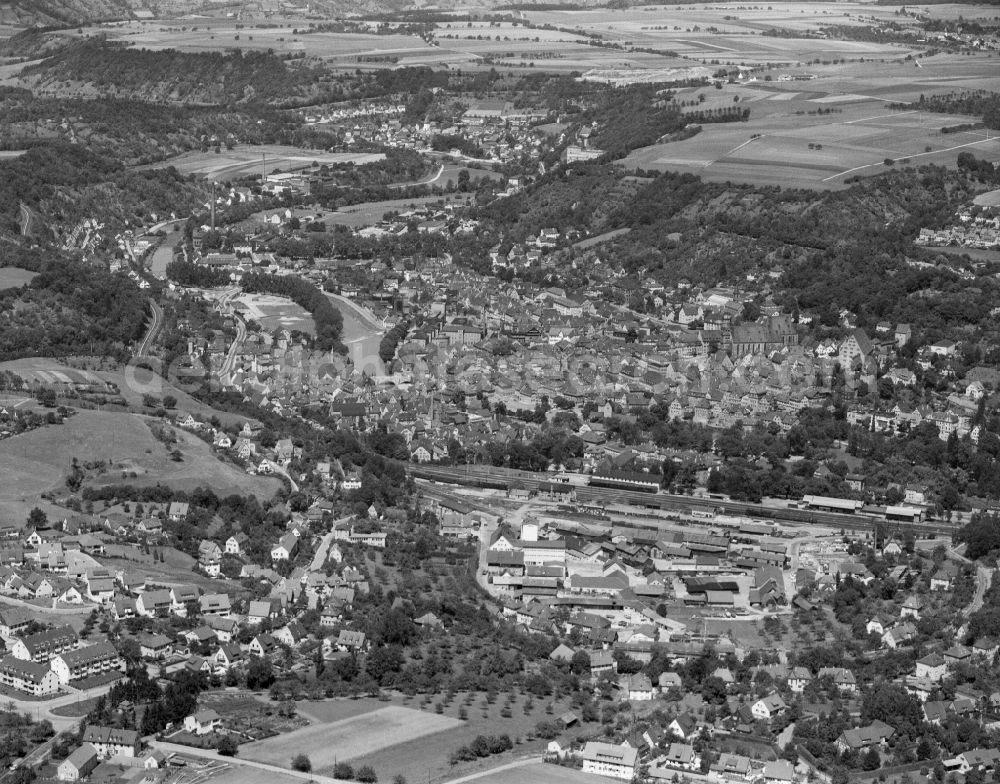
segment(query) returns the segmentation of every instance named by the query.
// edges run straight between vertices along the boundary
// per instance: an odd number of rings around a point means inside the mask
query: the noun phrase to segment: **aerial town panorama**
[[[0,784],[602,784],[990,784],[1000,777],[1000,4],[880,1],[645,2],[641,0],[0,0]]]

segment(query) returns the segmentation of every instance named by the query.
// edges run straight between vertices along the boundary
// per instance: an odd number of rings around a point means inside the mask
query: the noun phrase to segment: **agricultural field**
[[[166,379],[146,368],[132,365],[123,368],[109,369],[99,366],[94,368],[92,360],[80,360],[81,367],[70,366],[57,359],[36,357],[14,360],[0,363],[0,369],[15,373],[27,382],[55,388],[58,394],[65,385],[92,385],[104,389],[106,384],[112,384],[118,390],[116,394],[125,400],[128,405],[143,411],[143,395],[149,394],[158,399],[171,395],[177,400],[177,408],[205,418],[217,416],[224,425],[242,425],[248,417],[218,411],[200,402]],[[33,400],[14,395],[10,397],[19,408],[27,406],[35,407]],[[260,424],[255,420],[251,420],[251,424]]]
[[[284,327],[290,331],[297,330],[311,334],[315,334],[315,324],[308,312],[287,298],[272,295],[244,294],[235,300],[242,306],[247,317],[260,323],[264,331],[271,332]]]
[[[381,153],[325,153],[321,151],[280,145],[237,145],[231,150],[223,149],[219,153],[194,151],[185,153],[155,164],[155,168],[174,167],[183,174],[193,174],[217,181],[229,180],[255,174],[296,171],[308,168],[315,164],[341,164],[350,163],[361,165],[382,160],[385,156]]]
[[[69,385],[104,385],[105,381],[94,371],[70,367],[54,359],[44,358],[25,358],[0,363],[0,370],[14,373],[29,383],[57,387]]]
[[[578,784],[582,781],[599,781],[600,779],[584,774],[578,769],[533,761],[522,765],[478,776],[475,780],[478,784],[508,784],[515,781],[519,784]]]
[[[253,766],[240,764],[238,758],[224,763],[212,763],[212,769],[204,772],[210,775],[202,775],[196,771],[188,770],[179,774],[176,780],[171,779],[171,784],[204,784],[208,781],[212,784],[302,784],[302,777],[291,774],[284,775],[271,770],[258,768]]]
[[[82,461],[104,460],[108,467],[88,476],[87,484],[100,485],[126,482],[140,486],[160,483],[187,490],[207,485],[220,495],[235,493],[252,493],[262,498],[270,498],[281,485],[277,479],[249,476],[234,465],[221,462],[211,453],[209,445],[189,433],[175,428],[177,442],[169,448],[155,438],[146,423],[148,418],[130,414],[89,411],[79,411],[62,425],[45,427],[0,441],[0,472],[5,478],[0,494],[0,501],[34,498],[47,491],[59,488],[64,481],[73,455]],[[181,453],[183,459],[176,463],[169,454],[175,449]]]
[[[467,194],[455,194],[448,196],[433,196],[362,203],[343,207],[336,212],[328,215],[326,222],[356,228],[373,225],[381,221],[387,212],[404,212],[408,210],[430,206],[443,206],[447,204],[465,202],[470,198]]]
[[[375,769],[381,780],[389,780],[399,772],[411,778],[413,772],[419,771],[419,780],[442,781],[509,763],[527,754],[542,754],[547,742],[541,739],[527,740],[538,722],[554,720],[571,707],[564,701],[553,702],[551,714],[546,711],[548,700],[534,697],[526,710],[526,695],[511,695],[510,716],[503,716],[507,695],[500,694],[492,705],[487,705],[483,693],[468,694],[458,693],[449,705],[443,705],[445,695],[430,696],[423,710],[430,710],[438,701],[442,702],[442,716],[458,718],[461,710],[465,710],[467,719],[451,729],[414,740],[401,742],[352,760],[354,766],[369,765]],[[507,734],[515,744],[511,751],[491,758],[450,766],[448,757],[460,747],[469,743],[478,735],[494,735]],[[571,739],[600,732],[600,724],[573,725],[562,737]],[[510,781],[521,781],[511,774]]]
[[[82,35],[104,34],[113,40],[125,41],[136,47],[154,50],[174,49],[187,52],[220,51],[226,49],[273,51],[277,54],[300,53],[325,59],[352,58],[367,55],[397,54],[406,55],[424,51],[433,52],[432,48],[419,37],[406,35],[382,35],[358,33],[304,33],[295,31],[307,27],[304,23],[292,20],[266,27],[254,27],[252,23],[237,28],[237,20],[202,17],[181,21],[142,21],[103,24],[82,28]]]
[[[36,273],[16,267],[0,267],[0,291],[7,289],[18,288],[30,282],[36,277]]]
[[[293,757],[300,753],[308,755],[315,771],[322,773],[330,771],[336,762],[358,758],[375,753],[378,757],[387,743],[403,743],[450,730],[462,725],[459,720],[400,706],[384,706],[343,720],[317,724],[254,743],[241,745],[239,755],[243,758],[286,767]]]
[[[606,39],[622,45],[669,51],[689,60],[727,64],[759,64],[793,62],[815,58],[840,58],[904,56],[911,50],[896,45],[808,38],[773,38],[760,35],[771,28],[811,34],[828,25],[863,25],[874,19],[895,19],[893,9],[855,3],[781,3],[770,7],[721,4],[697,7],[649,6],[621,11],[606,9],[524,11],[526,18],[537,24],[547,24],[566,29],[599,34]]]
[[[930,94],[948,80],[941,74],[953,69],[947,61],[923,82],[905,81],[894,82],[882,74],[865,80],[859,76],[854,81],[821,75],[808,81],[746,83],[718,90],[708,89],[682,91],[677,98],[691,101],[699,92],[706,96],[705,106],[739,99],[738,105],[749,106],[752,113],[748,122],[724,124],[703,124],[701,133],[690,139],[638,149],[624,159],[625,165],[635,169],[687,171],[713,181],[749,181],[760,184],[821,188],[840,188],[850,176],[875,174],[887,169],[887,158],[895,165],[924,164],[954,165],[958,154],[964,150],[993,161],[1000,160],[1000,139],[988,139],[984,131],[941,134],[942,127],[978,122],[978,118],[890,108],[892,103],[916,100],[922,92]],[[974,85],[981,77],[982,62],[964,71]]]

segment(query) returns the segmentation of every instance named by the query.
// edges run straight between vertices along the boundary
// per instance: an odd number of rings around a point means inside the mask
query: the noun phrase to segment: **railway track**
[[[577,501],[599,505],[624,504],[639,507],[677,511],[688,511],[695,509],[741,515],[777,522],[818,525],[855,531],[873,531],[877,525],[888,531],[907,531],[918,535],[951,536],[959,527],[942,521],[910,522],[889,521],[869,514],[847,514],[832,512],[774,507],[748,502],[661,493],[651,493],[610,488],[574,485]],[[412,476],[446,483],[510,489],[513,485],[528,490],[539,490],[541,485],[553,482],[551,476],[509,469],[477,466],[447,467],[422,466],[407,466]]]

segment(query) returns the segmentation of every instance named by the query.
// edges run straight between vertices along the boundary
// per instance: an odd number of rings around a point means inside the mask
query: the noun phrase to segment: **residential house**
[[[37,620],[35,614],[25,607],[5,607],[0,610],[0,636],[7,639],[20,635],[33,623]]]
[[[221,726],[221,717],[215,710],[209,709],[204,709],[188,716],[184,720],[184,727],[185,731],[200,736],[209,734],[218,730]]]
[[[690,740],[696,736],[700,731],[700,727],[698,723],[690,713],[684,713],[675,717],[670,723],[667,728],[673,735],[683,740]]]
[[[797,666],[791,671],[787,680],[790,690],[794,693],[802,694],[806,688],[812,682],[813,678],[812,673],[805,667]]]
[[[952,562],[945,562],[939,567],[931,577],[930,582],[930,590],[933,591],[951,590],[958,573],[957,567]]]
[[[751,713],[755,719],[768,721],[784,712],[788,708],[783,699],[777,693],[773,693],[756,701],[751,707]]]
[[[76,632],[70,626],[61,626],[45,630],[25,637],[17,638],[11,647],[10,652],[16,658],[27,661],[42,663],[50,661],[53,657],[61,653],[75,649],[79,643]]]
[[[286,533],[271,550],[271,557],[273,561],[288,560],[298,551],[299,539],[294,533]]]
[[[199,545],[198,560],[199,566],[209,577],[218,578],[221,573],[221,566],[222,548],[215,542],[204,538]]]
[[[156,590],[142,591],[136,599],[135,607],[137,614],[147,617],[166,617],[170,613],[172,605],[171,592],[165,589],[154,589]]]
[[[83,742],[92,744],[101,760],[114,757],[136,758],[139,753],[141,739],[137,731],[97,725],[88,725],[84,731]]]
[[[247,546],[249,542],[249,537],[244,533],[240,532],[232,535],[226,540],[225,547],[225,553],[230,555],[239,556],[244,555]]]
[[[91,743],[84,743],[73,752],[57,766],[57,780],[68,782],[75,782],[86,778],[97,766],[99,761],[97,751]]]
[[[682,743],[671,743],[665,753],[663,759],[666,765],[670,767],[690,771],[694,771],[699,769],[701,764],[701,759],[692,746]]]
[[[630,701],[648,701],[652,700],[655,692],[648,676],[642,673],[626,676],[623,685],[623,695]]]
[[[279,642],[290,647],[294,647],[308,637],[307,633],[298,621],[294,620],[274,632],[273,636]]]
[[[54,657],[51,663],[52,668],[58,677],[61,684],[65,684],[95,675],[124,670],[124,663],[114,646],[108,642],[100,642],[90,646],[65,652]]]
[[[874,747],[883,747],[896,731],[889,725],[876,719],[872,724],[865,727],[854,728],[846,730],[837,738],[836,743],[839,752],[858,751]]]
[[[911,623],[904,623],[890,629],[882,635],[882,641],[885,646],[889,648],[895,649],[905,644],[912,642],[917,636],[916,628]]]
[[[47,663],[41,663],[20,659],[13,656],[6,656],[0,662],[0,684],[12,689],[37,697],[42,697],[55,694],[59,691],[59,680]]]
[[[923,602],[918,596],[909,596],[900,608],[900,618],[912,618],[919,621],[923,607]]]
[[[795,775],[794,768],[790,762],[783,759],[779,759],[765,763],[762,776],[764,784],[790,784],[796,780]]]
[[[365,632],[344,629],[340,631],[335,644],[338,650],[343,651],[362,651],[366,646],[367,640]]]
[[[727,753],[722,753],[716,762],[712,764],[710,770],[718,778],[725,782],[744,782],[750,780],[750,774],[752,765],[750,759],[742,755]]]
[[[148,660],[162,660],[171,654],[173,650],[173,644],[170,638],[162,634],[143,634],[139,636],[138,640],[142,657]]]
[[[939,681],[943,679],[948,671],[944,657],[939,653],[933,652],[916,661],[916,677],[920,678],[924,678],[935,681]]]
[[[588,741],[585,745],[581,756],[583,772],[595,774],[627,781],[631,781],[635,776],[638,760],[638,750],[601,742]]]
[[[276,599],[250,601],[246,622],[250,626],[254,626],[258,625],[265,620],[272,621],[279,617],[281,613],[281,607],[280,602]]]

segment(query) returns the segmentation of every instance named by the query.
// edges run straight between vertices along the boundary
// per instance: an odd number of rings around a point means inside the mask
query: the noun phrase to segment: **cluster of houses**
[[[669,417],[723,429],[739,422],[791,429],[801,408],[825,405],[836,368],[844,370],[847,390],[875,389],[879,378],[888,377],[899,390],[916,385],[917,374],[897,362],[899,349],[914,339],[909,324],[879,323],[872,337],[845,317],[845,338],[816,340],[804,331],[811,318],[801,314],[797,322],[768,301],[755,321],[742,319],[745,296],[730,288],[696,290],[683,283],[672,293],[651,280],[635,280],[608,265],[596,265],[592,289],[575,298],[559,287],[540,288],[457,269],[447,259],[405,260],[390,271],[380,261],[366,262],[363,284],[342,284],[342,292],[387,318],[386,327],[407,314],[422,321],[409,332],[376,384],[358,384],[341,357],[316,357],[285,335],[255,334],[237,349],[234,369],[225,380],[255,404],[278,411],[305,406],[327,409],[362,430],[378,422],[405,436],[415,462],[444,458],[453,439],[469,450],[531,432],[531,425],[496,415],[468,398],[481,395],[513,414],[535,410],[544,398],[569,400],[579,412],[587,403],[621,416],[634,417],[655,406],[669,410]],[[959,391],[914,407],[901,402],[890,410],[857,404],[850,409],[851,423],[893,434],[927,421],[935,424],[942,439],[974,432],[969,421],[992,378],[974,368]],[[605,434],[602,421],[584,421],[578,433],[587,447],[588,468],[627,449]],[[924,368],[947,366],[959,349],[953,341],[942,340],[920,348],[916,360]],[[532,244],[495,252],[497,266],[506,265],[511,254],[538,255],[561,238],[558,231],[543,229]],[[617,289],[631,284],[648,293],[654,312],[643,315],[621,304]],[[193,351],[223,363],[229,346],[195,345]],[[321,284],[327,270],[303,272]],[[465,394],[464,409],[443,402]],[[429,377],[437,384],[437,396],[428,387]],[[650,454],[649,461],[663,460],[663,454]]]
[[[1000,249],[1000,207],[982,207],[974,204],[961,207],[955,216],[957,222],[950,226],[940,229],[921,228],[915,244],[922,246],[954,246],[981,249]]]
[[[24,633],[31,627],[37,626],[34,614],[25,608],[15,607],[0,611],[0,633],[8,646],[9,654],[0,661],[0,684],[17,691],[37,697],[51,696],[69,685],[79,689],[115,680],[124,672],[124,663],[114,645],[107,641],[85,644],[70,626],[60,626],[35,630],[30,633]]]
[[[546,135],[532,127],[549,115],[546,110],[517,107],[508,101],[476,100],[451,121],[426,120],[409,123],[397,115],[401,113],[395,105],[369,104],[346,110],[330,110],[304,116],[306,124],[322,125],[327,129],[339,131],[348,147],[367,142],[389,148],[431,151],[436,137],[460,137],[481,150],[483,160],[499,163],[521,160],[525,155],[539,157],[547,141]],[[459,157],[461,152],[457,150],[443,150]]]

